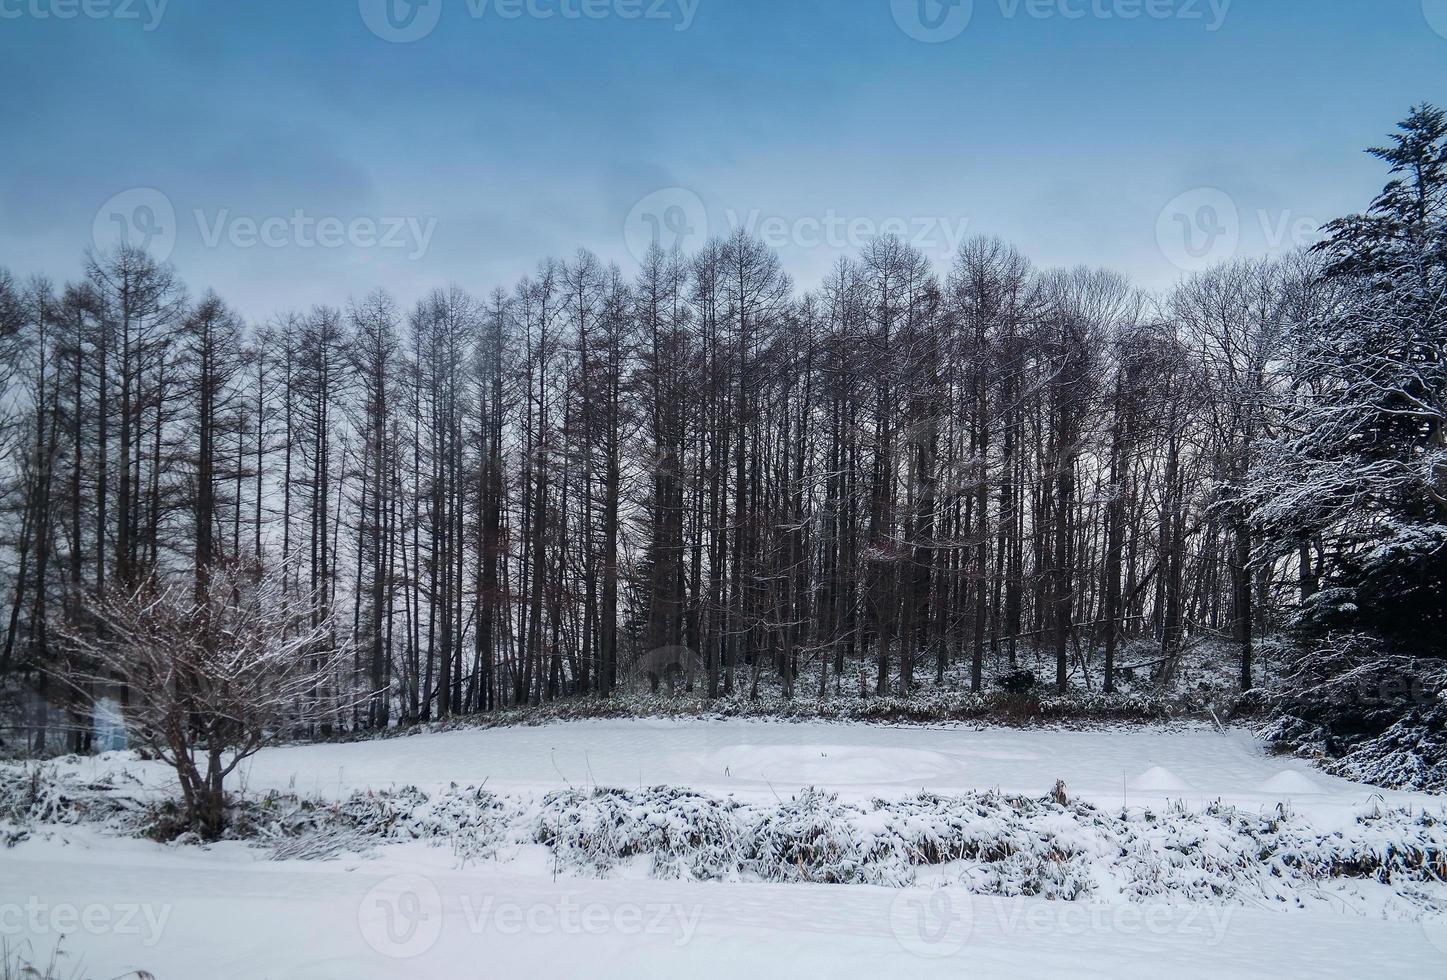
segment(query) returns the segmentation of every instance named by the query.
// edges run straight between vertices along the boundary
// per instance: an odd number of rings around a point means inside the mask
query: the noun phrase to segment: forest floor
[[[273,747],[242,765],[236,785],[273,833],[208,845],[151,842],[128,832],[97,792],[143,804],[168,797],[174,785],[166,768],[128,753],[57,760],[45,774],[59,789],[8,826],[1,783],[0,939],[42,961],[64,935],[65,975],[108,978],[142,968],[159,978],[563,976],[617,977],[978,976],[1288,976],[1434,975],[1447,968],[1447,797],[1384,791],[1328,776],[1301,760],[1272,755],[1246,731],[1192,723],[1083,730],[700,719],[615,719],[429,733],[375,741]],[[325,847],[325,829],[342,816],[374,836]],[[277,835],[304,816],[314,841]],[[0,768],[12,791],[27,771]],[[951,853],[922,857],[936,843]]]
[[[645,681],[635,680],[609,697],[564,697],[550,701],[390,730],[381,737],[470,728],[544,724],[591,719],[743,719],[921,724],[963,723],[1013,726],[1095,727],[1119,723],[1160,723],[1180,719],[1219,723],[1238,715],[1258,717],[1276,680],[1274,660],[1263,656],[1257,664],[1259,690],[1242,698],[1234,650],[1219,642],[1194,643],[1183,653],[1171,684],[1163,686],[1154,672],[1160,662],[1156,645],[1137,641],[1122,647],[1114,694],[1104,694],[1097,675],[1084,682],[1074,665],[1068,694],[1058,694],[1050,682],[1054,668],[1042,654],[1022,654],[1018,668],[1033,673],[1038,683],[1026,694],[1011,694],[1002,689],[1000,676],[1016,669],[991,664],[981,693],[971,691],[967,668],[953,664],[941,683],[921,664],[917,687],[910,695],[876,693],[873,670],[866,665],[843,677],[830,675],[821,693],[818,675],[802,671],[791,696],[785,698],[779,676],[767,671],[756,686],[747,666],[739,670],[735,692],[707,698],[701,677],[690,690],[680,679],[653,692]],[[375,738],[374,732],[344,738]]]

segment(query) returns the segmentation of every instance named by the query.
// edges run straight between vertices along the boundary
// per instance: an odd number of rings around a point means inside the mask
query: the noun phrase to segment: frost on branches
[[[1447,286],[1447,115],[1424,105],[1402,123],[1390,146],[1369,151],[1389,165],[1393,178],[1367,213],[1329,224],[1330,237],[1319,248],[1326,260],[1325,284],[1336,291],[1328,314],[1306,319],[1294,351],[1296,382],[1281,432],[1264,446],[1254,477],[1255,519],[1272,557],[1312,548],[1322,557],[1315,568],[1303,563],[1301,603],[1294,622],[1299,646],[1279,704],[1281,741],[1341,758],[1348,771],[1411,786],[1440,786],[1447,761],[1444,597],[1447,593]]]
[[[57,673],[82,699],[121,689],[124,721],[132,741],[176,769],[191,827],[205,837],[216,837],[226,825],[224,782],[240,763],[274,738],[305,733],[309,726],[330,724],[348,705],[337,681],[350,659],[327,612],[284,589],[282,574],[248,562],[213,564],[191,580],[166,581],[156,573],[133,589],[117,588],[88,603],[61,634],[65,656]]]

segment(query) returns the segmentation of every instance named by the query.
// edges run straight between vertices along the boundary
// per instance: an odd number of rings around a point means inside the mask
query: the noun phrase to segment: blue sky
[[[870,233],[895,230],[942,258],[963,234],[1000,234],[1044,266],[1083,263],[1117,267],[1151,289],[1167,286],[1197,261],[1286,247],[1322,221],[1363,206],[1384,181],[1379,166],[1363,154],[1417,101],[1447,102],[1447,0],[974,0],[943,8],[937,0],[485,0],[287,0],[0,0],[0,266],[74,277],[94,239],[147,229],[194,290],[213,286],[252,318],[387,287],[405,302],[451,281],[481,294],[581,245],[632,270],[634,253],[654,234],[689,245],[742,223],[778,246],[788,271],[807,288]],[[1184,253],[1172,235],[1205,235]]]

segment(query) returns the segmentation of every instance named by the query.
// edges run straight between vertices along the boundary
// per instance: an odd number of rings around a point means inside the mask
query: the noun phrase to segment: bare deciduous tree
[[[203,586],[179,579],[168,582],[153,574],[132,589],[114,587],[98,598],[82,604],[77,616],[60,629],[62,656],[54,669],[61,680],[85,699],[123,684],[129,693],[122,717],[131,738],[175,769],[191,826],[205,837],[215,837],[225,828],[225,781],[238,765],[270,741],[343,713],[354,695],[335,686],[349,654],[333,645],[334,626],[304,603],[283,594],[281,571],[247,561],[213,564]]]

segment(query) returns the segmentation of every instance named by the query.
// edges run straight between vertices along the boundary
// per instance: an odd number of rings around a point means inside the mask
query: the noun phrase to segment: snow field
[[[820,723],[599,721],[267,749],[245,767],[247,842],[172,847],[117,835],[140,824],[144,803],[170,793],[167,770],[126,753],[60,762],[53,787],[7,830],[5,801],[24,798],[15,769],[0,772],[0,837],[15,844],[0,851],[0,938],[48,950],[62,934],[88,976],[113,977],[135,967],[177,977],[588,976],[794,976],[987,976],[1364,976],[1409,969],[1427,977],[1447,971],[1444,798],[1386,792],[1328,776],[1295,759],[1272,757],[1247,734],[1202,728],[1089,731],[887,727]],[[1068,787],[1065,806],[1046,799],[1057,778]]]
[[[1407,921],[1386,921],[1320,904],[1289,912],[1164,904],[1115,906],[857,886],[705,883],[649,880],[552,880],[545,868],[455,867],[443,850],[416,844],[396,846],[373,861],[267,862],[239,844],[137,853],[82,837],[66,847],[40,848],[1,858],[7,892],[41,904],[40,920],[98,905],[116,917],[131,908],[142,910],[129,925],[73,930],[65,944],[92,977],[110,978],[140,966],[160,978],[343,980],[533,976],[620,978],[711,978],[1052,977],[1146,978],[1439,976],[1447,963],[1447,937]],[[30,936],[40,946],[56,938],[49,927]]]
[[[1319,819],[1345,815],[1375,797],[1390,806],[1435,806],[1443,797],[1381,790],[1327,775],[1301,759],[1270,756],[1250,733],[1202,726],[1144,727],[1093,730],[883,726],[820,722],[603,720],[524,727],[459,731],[353,743],[292,746],[266,750],[242,766],[241,782],[250,793],[280,790],[339,799],[358,790],[414,786],[430,792],[455,784],[484,786],[495,793],[542,793],[565,788],[616,788],[679,787],[755,801],[773,800],[817,786],[850,800],[996,790],[1009,794],[1041,796],[1063,779],[1071,799],[1082,798],[1100,806],[1188,804],[1196,808],[1217,801],[1258,809],[1287,802]],[[170,776],[162,769],[145,778],[165,782]],[[116,764],[102,758],[93,771],[104,771]]]

